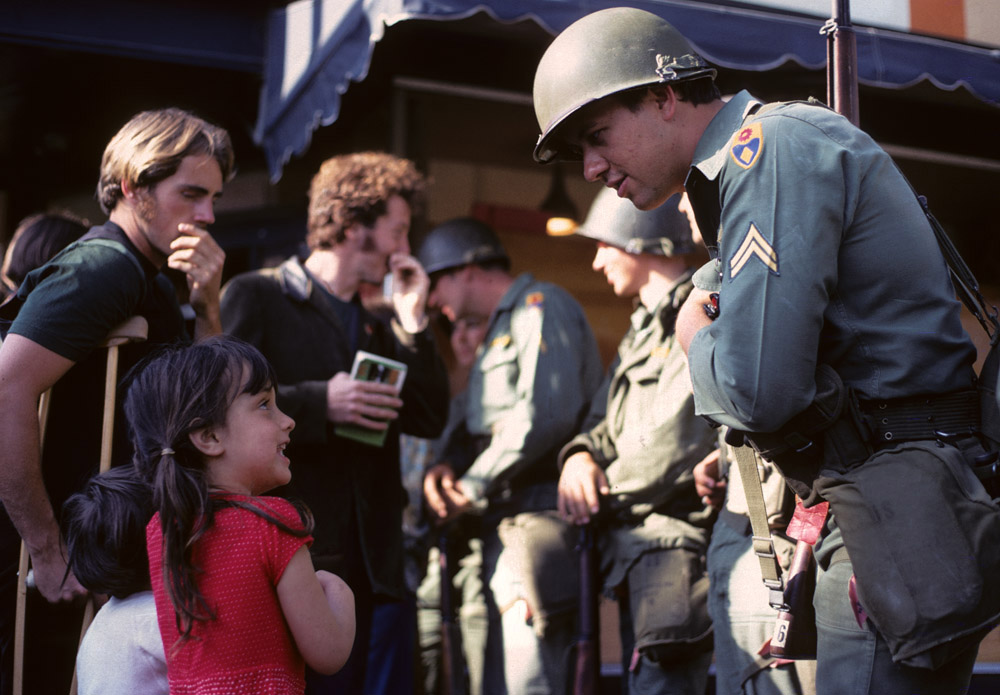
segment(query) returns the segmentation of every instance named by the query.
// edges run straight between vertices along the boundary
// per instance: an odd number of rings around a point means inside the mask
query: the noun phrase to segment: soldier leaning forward
[[[439,225],[424,240],[418,256],[433,282],[429,301],[453,321],[469,316],[489,316],[487,332],[469,377],[464,422],[480,453],[462,474],[442,463],[428,471],[424,487],[429,507],[444,521],[475,510],[482,513],[484,581],[490,620],[485,679],[496,678],[495,641],[502,637],[503,674],[508,692],[563,693],[566,676],[564,655],[573,638],[572,620],[577,600],[576,581],[567,581],[566,566],[572,564],[573,530],[556,516],[556,454],[578,429],[602,377],[596,341],[580,305],[564,290],[526,274],[511,276],[509,258],[492,229],[473,219],[457,219]]]

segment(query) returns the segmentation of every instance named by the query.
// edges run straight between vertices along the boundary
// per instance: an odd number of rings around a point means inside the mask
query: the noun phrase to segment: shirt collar
[[[692,167],[698,170],[708,180],[714,180],[719,174],[723,166],[731,137],[743,122],[751,108],[761,103],[744,89],[730,99],[709,124],[699,141],[695,151]]]
[[[530,284],[535,281],[532,274],[526,272],[517,276],[514,281],[502,297],[495,312],[508,311],[513,309],[519,297]]]

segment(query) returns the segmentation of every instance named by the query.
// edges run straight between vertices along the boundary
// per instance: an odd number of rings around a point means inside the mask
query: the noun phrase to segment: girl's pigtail
[[[159,510],[163,544],[163,562],[164,584],[175,611],[181,641],[189,639],[195,622],[214,619],[214,615],[208,603],[197,587],[196,576],[198,571],[193,558],[194,544],[212,524],[212,511],[207,487],[201,469],[183,465],[181,459],[187,456],[196,456],[194,452],[165,447],[157,455],[158,460],[154,464],[154,502]]]

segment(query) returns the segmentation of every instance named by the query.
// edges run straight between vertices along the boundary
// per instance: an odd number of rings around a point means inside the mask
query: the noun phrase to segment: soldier
[[[426,572],[417,591],[419,645],[425,695],[462,692],[467,671],[469,695],[501,695],[505,692],[502,679],[484,680],[483,676],[488,634],[488,612],[482,584],[482,544],[477,515],[465,515],[455,522],[437,530],[444,535],[426,556]],[[465,385],[486,331],[488,317],[468,315],[449,324],[449,342],[453,358],[451,382],[453,388],[448,423],[440,438],[431,444],[430,464],[443,457],[454,472],[462,474],[471,462],[464,422],[468,394]],[[457,610],[454,615],[448,612],[451,603],[442,600],[442,587],[455,595]],[[456,619],[458,623],[458,635],[446,622]],[[446,569],[452,580],[450,586],[441,569]],[[446,683],[448,678],[461,679],[461,683]],[[449,665],[450,673],[441,666]]]
[[[469,316],[489,316],[486,338],[469,375],[464,428],[478,454],[462,474],[443,461],[430,469],[425,478],[425,497],[432,512],[443,522],[472,511],[482,512],[484,585],[491,617],[484,680],[496,679],[502,667],[508,693],[564,693],[566,677],[565,654],[572,640],[577,590],[566,578],[566,567],[573,562],[571,528],[559,519],[556,510],[556,453],[576,431],[601,378],[601,366],[595,339],[579,304],[560,288],[525,274],[514,277],[509,272],[510,260],[493,230],[479,221],[462,218],[439,225],[427,237],[417,255],[432,279],[429,301],[454,322]],[[503,651],[496,650],[502,632]]]
[[[762,583],[760,566],[753,553],[752,534],[747,502],[738,466],[734,465],[731,446],[727,445],[720,430],[720,448],[694,468],[695,485],[704,502],[720,510],[712,535],[707,556],[709,583],[708,609],[713,623],[716,693],[752,693],[756,695],[805,695],[815,692],[815,659],[787,660],[769,656],[768,644],[775,630],[775,611],[769,604],[769,589]],[[757,458],[758,473],[775,553],[783,571],[788,572],[796,542],[785,533],[795,501],[794,495],[772,462]],[[686,193],[680,197],[678,209],[686,215],[697,243],[703,242]],[[701,274],[699,289],[715,292],[720,288],[714,277]]]
[[[587,523],[604,502],[605,511],[598,528],[605,590],[618,597],[623,635],[623,663],[629,664],[628,692],[704,695],[712,652],[712,633],[706,605],[708,581],[705,571],[705,554],[714,513],[701,502],[694,485],[693,467],[715,448],[716,432],[705,420],[696,416],[686,358],[676,344],[673,321],[692,287],[693,268],[687,255],[696,251],[688,225],[673,199],[652,212],[641,212],[607,188],[598,195],[579,234],[598,241],[593,269],[603,272],[617,296],[638,298],[629,329],[610,368],[606,401],[593,403],[588,421],[596,414],[597,424],[576,437],[560,451],[559,509],[570,522]]]
[[[704,239],[716,260],[703,269],[719,283],[719,292],[693,291],[677,318],[677,338],[689,355],[697,412],[748,436],[779,468],[807,506],[828,499],[832,513],[816,546],[817,690],[824,693],[962,693],[968,686],[979,641],[1000,614],[1000,596],[978,588],[997,581],[1000,563],[994,540],[1000,532],[1000,514],[970,469],[985,452],[977,437],[979,414],[973,367],[975,351],[959,320],[960,308],[930,224],[908,184],[885,152],[843,117],[816,103],[762,104],[743,91],[724,104],[714,84],[714,72],[669,23],[643,10],[618,8],[587,15],[558,36],[540,62],[533,92],[542,135],[534,152],[540,162],[571,156],[582,157],[585,178],[605,183],[641,209],[652,209],[686,187]]]

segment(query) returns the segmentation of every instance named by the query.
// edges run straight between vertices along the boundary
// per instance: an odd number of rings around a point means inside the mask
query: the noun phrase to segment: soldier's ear
[[[672,86],[668,85],[654,85],[649,88],[655,104],[660,113],[663,120],[671,120],[674,116],[677,106],[678,100],[677,95]]]

